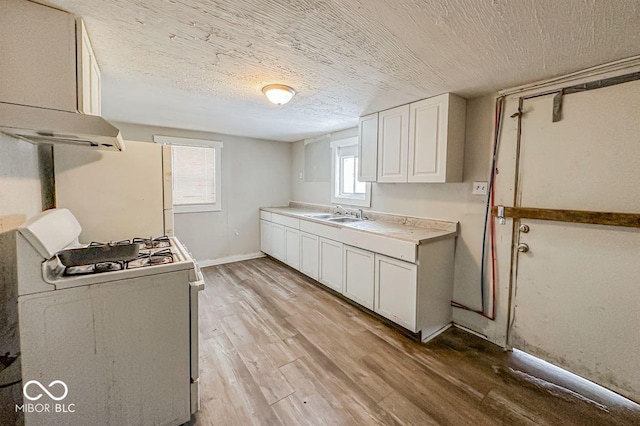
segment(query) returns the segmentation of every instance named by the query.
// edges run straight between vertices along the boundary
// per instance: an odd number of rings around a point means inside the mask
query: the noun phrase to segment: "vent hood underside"
[[[35,143],[59,143],[91,147],[96,149],[120,151],[124,150],[124,143],[118,129],[99,116],[86,115],[76,112],[62,111],[0,102],[0,132],[25,139]]]

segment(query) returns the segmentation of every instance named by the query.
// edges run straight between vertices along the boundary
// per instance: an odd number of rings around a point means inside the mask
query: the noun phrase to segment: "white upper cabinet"
[[[458,96],[448,93],[442,95],[361,117],[359,124],[359,154],[360,160],[359,181],[390,183],[418,182],[429,183],[462,182],[463,176],[466,101]]]
[[[101,77],[100,70],[84,23],[80,18],[76,22],[76,34],[78,57],[77,56],[78,104],[78,111],[86,114],[97,115],[101,115]]]
[[[4,102],[72,112],[78,111],[86,114],[101,115],[101,81],[99,67],[83,22],[67,12],[48,6],[24,0],[1,0],[0,5],[0,38],[3,46],[0,64],[0,102]]]
[[[438,96],[410,104],[408,163],[408,182],[424,182],[431,183],[462,182],[466,107],[466,100],[450,93]]]
[[[408,104],[398,107],[380,112],[378,116],[378,159],[377,182],[407,182],[407,168],[409,116],[410,109]]]
[[[0,102],[4,102],[74,112],[77,107],[76,76],[76,52],[75,21],[73,15],[63,11],[37,3],[21,0],[1,0],[0,5],[0,40],[2,56],[0,60]]]
[[[359,122],[358,145],[359,164],[358,179],[361,182],[375,182],[377,178],[378,134],[378,113],[374,113],[360,118]]]

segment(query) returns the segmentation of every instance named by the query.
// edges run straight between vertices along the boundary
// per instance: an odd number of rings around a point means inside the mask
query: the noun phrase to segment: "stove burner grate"
[[[170,249],[166,248],[158,251],[146,253],[140,253],[137,258],[127,262],[127,269],[130,269],[148,266],[158,265],[172,263],[175,261],[174,256]]]
[[[69,276],[92,274],[106,272],[110,272],[122,270],[126,268],[126,264],[122,260],[117,262],[104,262],[96,264],[69,267],[65,268],[64,275]]]
[[[120,245],[136,243],[141,245],[139,255],[134,259],[128,261],[106,262],[94,264],[70,267],[65,268],[64,275],[69,276],[83,275],[118,271],[126,269],[133,269],[143,267],[174,263],[175,261],[174,255],[171,250],[171,240],[167,235],[155,238],[136,238],[109,243],[95,242],[90,243],[88,247],[97,247],[107,245]]]

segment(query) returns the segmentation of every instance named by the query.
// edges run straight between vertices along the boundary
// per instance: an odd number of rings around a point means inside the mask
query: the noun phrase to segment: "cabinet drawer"
[[[341,241],[341,228],[336,227],[317,223],[305,220],[300,221],[300,230],[312,234],[329,239],[337,241]]]
[[[260,219],[262,219],[268,221],[272,221],[272,213],[270,212],[260,210]]]
[[[296,218],[291,217],[272,213],[271,221],[278,224],[281,224],[287,227],[295,229],[300,229],[300,220]]]
[[[360,231],[344,228],[342,231],[342,239],[343,243],[406,261],[412,263],[416,262],[417,245],[412,243],[382,236],[374,235]]]

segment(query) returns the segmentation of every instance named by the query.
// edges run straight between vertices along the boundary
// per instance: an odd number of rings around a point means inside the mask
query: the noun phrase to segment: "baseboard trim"
[[[453,326],[469,333],[488,341],[495,344],[495,343],[490,341],[486,335],[480,333],[473,330],[469,328],[453,322]]]
[[[206,267],[236,262],[248,260],[264,257],[267,256],[261,252],[254,253],[237,255],[221,258],[208,260],[198,261],[199,266],[202,268],[206,268]]]
[[[450,328],[454,325],[451,321],[445,325],[431,334],[427,336],[422,339],[422,343],[426,343],[430,341]]]

